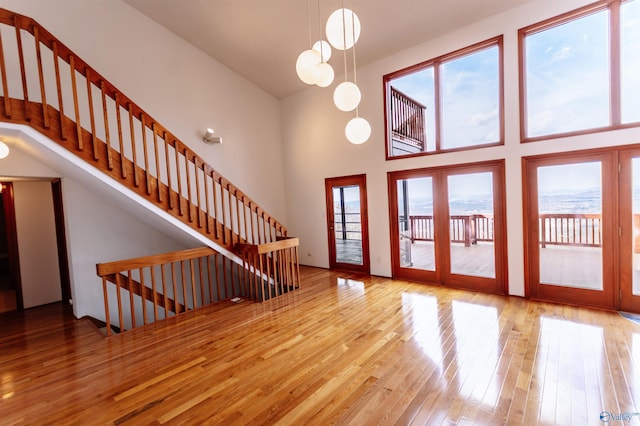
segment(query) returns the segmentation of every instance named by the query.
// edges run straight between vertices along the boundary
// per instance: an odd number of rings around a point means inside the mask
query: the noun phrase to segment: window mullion
[[[441,119],[442,115],[441,113],[443,105],[441,97],[441,84],[440,71],[441,61],[434,61],[434,94],[435,102],[434,101],[435,108],[435,152],[440,152],[441,148],[441,132],[442,126]]]
[[[621,115],[621,47],[620,7],[622,2],[616,1],[609,4],[610,34],[610,108],[611,125],[620,125],[622,120]]]

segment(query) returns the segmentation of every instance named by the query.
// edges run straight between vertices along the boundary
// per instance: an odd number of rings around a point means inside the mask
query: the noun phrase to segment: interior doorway
[[[331,269],[342,269],[355,271],[370,274],[366,188],[366,175],[357,175],[334,178],[325,179],[328,238],[329,242],[329,261]]]
[[[20,280],[20,274],[18,254],[17,237],[15,222],[15,212],[13,198],[13,186],[10,182],[4,183],[0,183],[0,313],[18,310],[23,308]]]

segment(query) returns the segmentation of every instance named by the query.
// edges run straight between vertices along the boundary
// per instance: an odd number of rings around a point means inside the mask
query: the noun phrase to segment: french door
[[[434,283],[495,293],[504,293],[506,288],[506,251],[504,217],[504,163],[500,161],[467,165],[393,172],[388,174],[390,205],[392,263],[393,277]]]
[[[610,308],[615,308],[618,302],[615,296],[618,290],[618,272],[616,262],[622,228],[618,231],[619,223],[616,213],[616,201],[618,197],[618,152],[613,150],[562,156],[544,157],[525,159],[525,235],[526,241],[525,262],[529,295],[534,298]],[[629,212],[628,223],[633,222]]]
[[[620,246],[619,250],[620,256],[620,287],[619,291],[620,301],[619,309],[624,311],[640,313],[640,148],[621,150],[619,159],[620,167],[619,179],[620,185],[619,205],[620,238]]]
[[[339,269],[350,270],[370,274],[366,187],[366,175],[349,176],[325,179],[327,222],[329,249],[329,263],[331,269]]]

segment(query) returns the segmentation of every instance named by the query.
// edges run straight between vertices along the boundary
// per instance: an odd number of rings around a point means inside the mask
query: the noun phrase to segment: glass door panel
[[[431,176],[422,178],[402,179],[397,181],[398,217],[398,242],[400,261],[400,266],[404,268],[411,268],[432,271],[436,270],[434,238],[433,193],[433,180]]]
[[[619,214],[621,226],[619,242],[620,264],[620,305],[618,309],[629,312],[640,313],[640,149],[629,149],[621,151],[620,155]]]
[[[602,307],[610,309],[618,306],[619,282],[615,256],[619,239],[623,235],[616,212],[625,210],[618,201],[618,182],[619,178],[618,151],[612,150],[589,153],[568,153],[563,156],[542,156],[525,159],[526,224],[524,237],[528,242],[525,257],[529,293],[531,297],[568,303]]]
[[[600,161],[539,167],[537,175],[539,225],[539,280],[540,284],[603,291],[602,206],[602,165]]]
[[[456,274],[489,278],[496,278],[494,234],[494,217],[493,172],[488,172],[476,173],[448,176],[449,228],[451,273]]]
[[[630,224],[633,231],[632,238],[632,294],[635,296],[640,296],[640,157],[636,157],[631,159],[632,176],[632,180],[630,184],[631,188],[632,204],[632,223]]]
[[[341,186],[333,188],[334,225],[336,262],[357,265],[362,265],[363,261],[363,255],[361,232],[361,218],[359,192],[359,187],[355,186]]]
[[[326,207],[329,254],[329,266],[333,269],[344,269],[366,273],[370,273],[366,192],[366,175],[361,175],[349,176],[325,179]]]

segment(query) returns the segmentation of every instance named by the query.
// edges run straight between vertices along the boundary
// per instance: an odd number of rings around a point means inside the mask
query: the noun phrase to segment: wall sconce
[[[2,159],[6,158],[9,154],[9,147],[2,141],[0,141],[0,159]]]
[[[218,136],[214,136],[214,130],[210,128],[208,128],[205,132],[202,139],[204,143],[211,144],[221,144],[222,142],[222,138]]]

